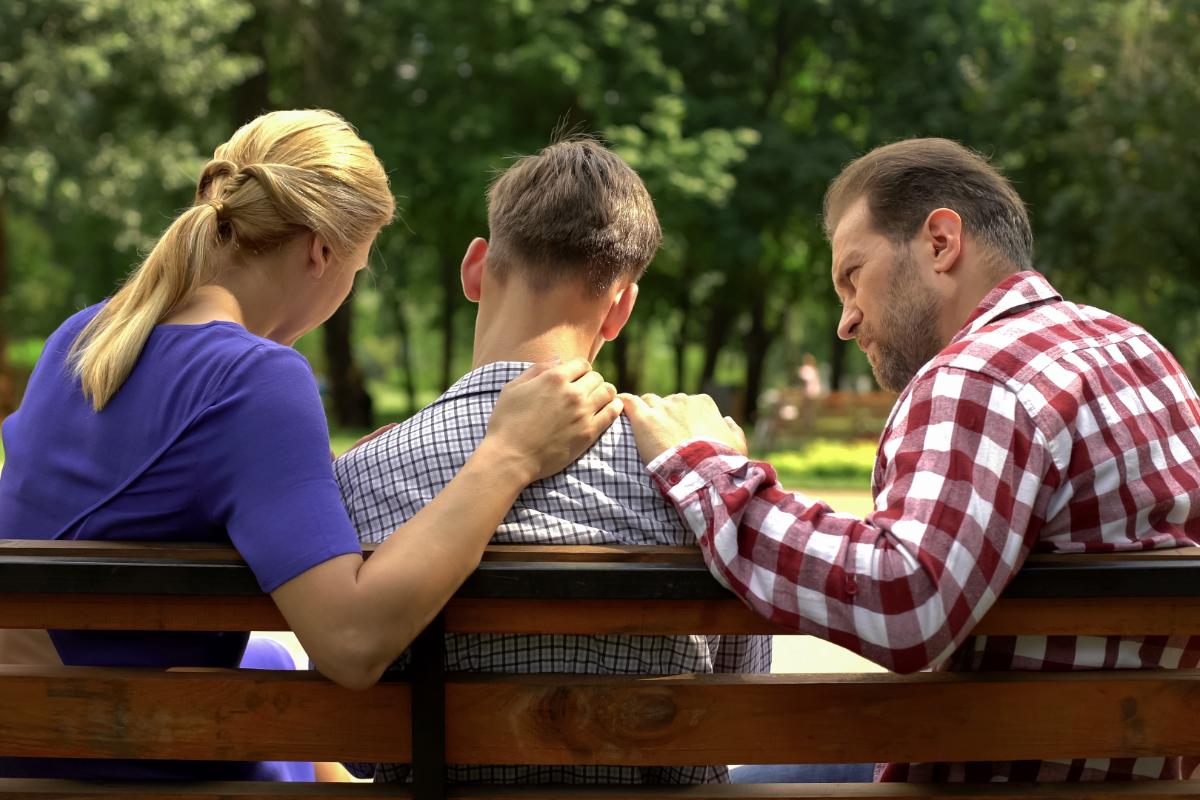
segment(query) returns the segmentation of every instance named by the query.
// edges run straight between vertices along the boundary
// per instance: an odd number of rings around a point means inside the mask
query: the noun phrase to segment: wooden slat
[[[672,601],[586,600],[544,601],[454,598],[445,609],[447,631],[454,632],[499,633],[670,635],[683,635],[701,633],[727,633],[789,634],[795,631],[771,623],[732,597],[721,600]]]
[[[0,797],[10,799],[47,800],[122,800],[133,797],[143,800],[276,800],[293,797],[305,800],[375,800],[385,798],[412,798],[412,792],[406,786],[365,783],[318,783],[247,781],[163,782],[84,781],[49,779],[0,779]]]
[[[241,556],[233,546],[215,543],[106,541],[102,540],[38,540],[0,539],[0,554],[12,556],[79,558],[83,559],[112,558],[164,561],[242,562]],[[483,561],[560,562],[662,563],[701,564],[702,558],[697,548],[676,546],[567,545],[490,545],[485,550]],[[364,555],[370,556],[380,545],[372,543],[363,544]]]
[[[1171,800],[1200,796],[1200,782],[1141,781],[1125,783],[1082,784],[960,784],[938,785],[910,784],[781,784],[599,787],[582,785],[560,786],[452,786],[447,795],[451,800],[551,800],[567,797],[583,800],[678,800],[684,798],[720,800],[828,800],[832,798],[869,798],[873,800],[914,800],[918,798],[943,798],[947,800],[1066,800],[1119,800],[1126,797],[1141,800]],[[162,784],[0,779],[0,797],[70,800],[123,800],[128,797],[150,800],[276,800],[283,797],[296,797],[308,800],[353,800],[357,798],[411,798],[409,787],[383,784],[323,784],[243,782],[221,782]]]
[[[4,755],[100,758],[157,758],[235,760],[327,760],[334,758],[356,761],[408,760],[411,746],[409,686],[402,683],[379,684],[368,693],[350,692],[313,673],[246,670],[191,670],[167,671],[73,667],[0,667],[0,741]]]
[[[1027,561],[1034,563],[1084,563],[1098,560],[1103,561],[1119,560],[1124,561],[1200,561],[1200,547],[1182,547],[1143,551],[1125,551],[1106,553],[1040,553],[1032,554]]]
[[[52,628],[82,630],[202,631],[286,631],[290,628],[269,596],[234,597],[74,594],[0,593],[0,628],[33,629]]]
[[[447,761],[453,763],[675,764],[978,760],[1156,756],[1200,752],[1200,731],[1193,716],[1200,708],[1200,671],[1172,672],[1048,674],[796,676],[681,676],[664,678],[516,676],[457,676],[447,688]]]
[[[104,541],[100,540],[36,540],[0,539],[0,555],[13,556],[79,558],[127,558],[165,561],[242,562],[241,555],[231,546],[213,543]]]
[[[703,564],[703,559],[697,547],[665,546],[575,545],[491,545],[486,548],[483,561],[562,562],[661,563],[689,564]]]
[[[1118,798],[1137,798],[1141,800],[1176,800],[1180,797],[1200,797],[1200,782],[1141,781],[1137,782],[1098,784],[979,784],[967,785],[886,783],[816,784],[751,784],[743,785],[713,784],[686,787],[654,786],[624,787],[612,789],[585,787],[452,787],[449,797],[465,800],[548,800],[552,798],[586,798],[590,800],[693,798],[764,800],[829,800],[833,798],[869,798],[873,800],[916,800],[920,798],[941,798],[945,800],[1061,800],[1108,800]]]
[[[235,548],[225,544],[205,543],[0,539],[0,554],[84,558],[132,558],[164,561],[187,560],[238,562],[242,560]],[[483,561],[657,563],[693,564],[703,562],[696,547],[624,545],[489,545],[483,557]],[[1200,546],[1159,550],[1094,554],[1033,554],[1029,558],[1030,563],[1082,563],[1117,560],[1146,561],[1200,561]],[[369,555],[378,548],[378,544],[364,544],[364,552]]]
[[[787,634],[796,632],[772,624],[731,597],[724,600],[680,601],[453,599],[445,610],[448,632],[582,634]],[[240,597],[0,593],[0,628],[52,628],[94,630],[261,631],[288,630],[287,624],[268,596]],[[979,635],[1200,635],[1200,598],[1163,598],[1001,599],[973,632]]]
[[[1060,635],[1183,636],[1200,635],[1200,597],[1080,598],[1033,599],[1007,598],[1002,596],[972,632],[977,635]]]
[[[1200,729],[1193,723],[1200,706],[1200,671],[1048,674],[954,674],[819,676],[679,676],[665,677],[518,675],[454,675],[447,684],[447,761],[453,763],[684,765],[719,763],[811,763],[1153,756],[1200,752]],[[109,669],[0,667],[0,738],[8,755],[57,757],[405,761],[410,757],[408,688],[399,684],[382,685],[368,693],[348,693],[316,675],[208,670],[183,673]],[[897,719],[904,722],[904,735],[896,735]]]

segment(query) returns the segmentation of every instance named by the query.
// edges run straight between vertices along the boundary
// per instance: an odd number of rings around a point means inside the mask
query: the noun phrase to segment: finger
[[[527,368],[519,375],[508,383],[511,385],[517,385],[529,381],[553,368],[558,367],[561,363],[561,359],[556,358],[548,361],[536,363]]]
[[[621,393],[618,398],[623,401],[624,407],[624,413],[632,420],[636,420],[641,418],[650,411],[649,407],[641,397],[627,393]]]
[[[662,404],[662,399],[659,395],[652,393],[647,393],[640,396],[642,400],[647,406],[653,407]]]
[[[589,401],[599,407],[607,404],[617,397],[617,392],[615,387],[610,383],[602,381],[598,386],[594,388],[589,396]]]
[[[588,398],[605,383],[603,377],[600,373],[593,371],[589,371],[572,382],[573,387],[580,391],[583,397]]]
[[[385,425],[358,440],[354,446],[357,447],[369,442],[378,437],[397,427],[399,423],[393,422]]]
[[[745,454],[748,450],[748,442],[744,431],[736,421],[731,416],[725,416],[724,420],[734,436],[736,441],[740,446],[740,450]]]
[[[548,371],[555,374],[568,383],[575,381],[591,371],[591,364],[586,359],[580,358],[574,358],[551,367]]]
[[[595,438],[597,437],[610,427],[621,414],[624,409],[624,404],[620,396],[614,398],[599,410],[593,417],[593,426]]]

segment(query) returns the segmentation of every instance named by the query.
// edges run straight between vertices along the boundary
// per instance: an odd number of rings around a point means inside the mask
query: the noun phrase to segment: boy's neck
[[[499,361],[545,361],[555,358],[564,360],[580,357],[590,360],[594,358],[602,341],[600,330],[607,309],[602,300],[588,297],[576,287],[557,287],[535,292],[517,280],[510,280],[503,286],[489,286],[478,303],[473,355],[473,368]]]

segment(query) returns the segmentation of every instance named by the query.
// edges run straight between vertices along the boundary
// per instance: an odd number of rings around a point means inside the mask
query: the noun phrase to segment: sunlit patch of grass
[[[876,444],[869,441],[841,441],[818,438],[794,450],[777,451],[755,456],[771,464],[778,474],[780,482],[786,487],[809,487],[867,491],[870,487],[871,476],[876,454]]]

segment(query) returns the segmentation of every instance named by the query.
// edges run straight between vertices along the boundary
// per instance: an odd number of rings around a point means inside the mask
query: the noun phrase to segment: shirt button
[[[682,473],[676,471],[668,474],[667,479],[668,483],[673,486],[677,484],[681,481],[682,477]]]
[[[858,593],[858,585],[854,577],[846,577],[844,584],[844,590],[847,595],[852,596]]]

